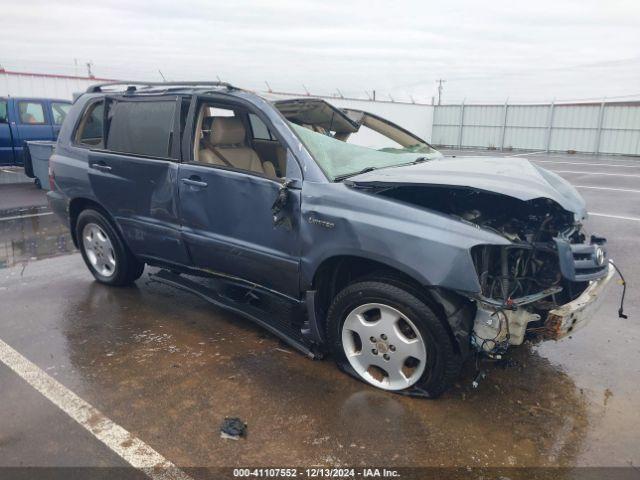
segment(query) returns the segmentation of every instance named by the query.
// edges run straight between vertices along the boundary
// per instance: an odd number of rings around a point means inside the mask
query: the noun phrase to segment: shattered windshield
[[[437,151],[430,149],[426,153],[423,148],[418,148],[413,152],[411,147],[403,149],[391,149],[387,148],[379,150],[357,145],[346,143],[331,136],[315,132],[290,122],[290,125],[324,172],[330,180],[335,181],[366,170],[411,164],[417,161],[427,160],[441,156]]]

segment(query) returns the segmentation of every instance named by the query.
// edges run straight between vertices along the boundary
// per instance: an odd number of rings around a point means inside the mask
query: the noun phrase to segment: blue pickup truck
[[[65,117],[71,106],[71,102],[63,100],[36,98],[0,98],[0,166],[19,165],[24,165],[26,141],[37,140],[56,140]]]

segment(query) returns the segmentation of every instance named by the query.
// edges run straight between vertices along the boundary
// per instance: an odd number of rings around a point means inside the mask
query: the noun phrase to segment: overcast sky
[[[0,31],[0,62],[6,69],[71,74],[75,71],[86,73],[85,63],[92,60],[94,75],[112,78],[161,80],[159,69],[167,79],[222,79],[248,88],[266,89],[265,80],[277,91],[303,92],[303,84],[314,94],[332,94],[338,89],[346,96],[366,97],[365,91],[376,89],[378,96],[429,101],[436,92],[436,79],[444,78],[444,101],[481,101],[575,99],[637,95],[640,99],[640,0],[530,0],[360,1],[341,0],[199,1],[155,0],[147,4],[128,0],[73,1],[5,1],[2,10],[3,27]]]

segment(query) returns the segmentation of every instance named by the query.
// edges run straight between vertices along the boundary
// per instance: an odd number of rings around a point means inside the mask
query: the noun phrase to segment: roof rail
[[[136,86],[147,87],[158,87],[162,86],[169,87],[178,87],[182,86],[189,87],[196,87],[200,86],[207,87],[214,86],[225,87],[229,90],[238,88],[226,82],[216,81],[182,81],[160,82],[121,81],[113,82],[92,85],[87,88],[86,93],[96,93],[103,92],[102,87],[125,86],[127,91],[136,91]]]

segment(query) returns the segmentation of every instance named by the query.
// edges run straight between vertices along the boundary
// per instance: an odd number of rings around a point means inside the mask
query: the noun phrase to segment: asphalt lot
[[[629,320],[616,317],[621,289],[613,285],[601,309],[589,325],[565,340],[514,349],[511,363],[488,366],[488,376],[476,390],[471,387],[473,368],[469,364],[459,383],[439,400],[431,401],[380,392],[339,373],[330,361],[311,361],[298,354],[261,329],[194,296],[142,279],[132,288],[109,288],[95,283],[56,217],[34,204],[25,212],[0,215],[0,312],[0,352],[19,352],[24,374],[20,375],[0,361],[0,466],[126,466],[127,442],[137,440],[170,463],[181,467],[208,466],[376,466],[531,467],[640,466],[640,296],[636,287],[640,284],[640,158],[464,150],[442,152],[448,155],[517,155],[558,173],[576,186],[585,199],[592,214],[586,225],[589,231],[608,238],[609,253],[625,273],[629,287],[625,308]],[[248,437],[234,442],[219,437],[219,425],[226,416],[240,416],[248,425]],[[130,435],[120,450],[102,439],[110,421]],[[99,416],[82,423],[72,412],[99,409]],[[81,401],[68,407],[70,391]],[[62,399],[62,408],[47,398]],[[576,476],[565,469],[559,475]]]

